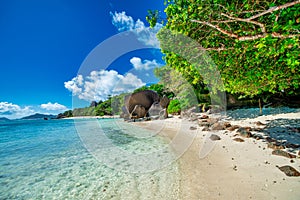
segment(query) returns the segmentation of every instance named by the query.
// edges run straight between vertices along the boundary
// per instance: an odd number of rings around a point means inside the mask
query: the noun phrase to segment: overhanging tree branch
[[[293,6],[300,3],[300,0],[298,0],[296,1],[287,3],[283,5],[279,6],[272,7],[269,9],[263,12],[253,16],[247,19],[251,20],[255,19],[266,14],[271,13],[278,10]]]
[[[276,6],[269,9],[253,16],[245,19],[243,18],[235,17],[228,15],[224,13],[221,13],[221,17],[222,15],[230,20],[211,20],[210,22],[197,20],[192,19],[191,22],[194,22],[206,25],[212,28],[217,30],[222,33],[230,37],[238,39],[239,41],[254,40],[268,36],[266,35],[271,35],[272,37],[283,38],[289,38],[296,37],[300,36],[300,34],[290,34],[286,35],[279,33],[275,32],[267,33],[265,24],[264,24],[260,22],[252,20],[262,16],[276,11],[282,9],[293,6],[300,3],[300,0],[296,0],[298,1],[291,2],[280,6]],[[261,29],[261,34],[252,35],[248,36],[241,36],[232,32],[226,30],[220,27],[218,24],[224,23],[229,23],[232,22],[244,22],[253,24],[259,26]],[[277,21],[278,19],[278,15],[275,20]],[[213,23],[217,23],[217,24],[213,24]]]

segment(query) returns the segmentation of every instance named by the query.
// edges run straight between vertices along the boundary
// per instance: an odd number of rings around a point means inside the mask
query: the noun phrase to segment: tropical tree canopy
[[[217,0],[192,0],[188,1],[182,0],[167,0],[165,12],[167,17],[165,27],[157,34],[161,44],[165,42],[166,34],[166,29],[175,34],[178,33],[185,35],[198,43],[198,50],[207,52],[220,72],[224,87],[227,92],[240,95],[241,97],[271,94],[293,95],[299,93],[300,79],[299,39],[300,33],[300,1],[290,1],[284,0],[274,1],[264,1],[242,0],[237,1]],[[168,66],[184,74],[188,81],[199,91],[208,82],[203,79],[203,75],[195,68],[194,64],[178,54],[164,49],[162,44],[162,50],[165,55],[165,60]],[[157,12],[149,12],[148,20],[153,24],[158,20]],[[176,44],[180,46],[180,42]]]

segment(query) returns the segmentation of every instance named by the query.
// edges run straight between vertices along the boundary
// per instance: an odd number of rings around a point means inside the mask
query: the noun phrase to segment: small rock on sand
[[[300,172],[297,171],[297,170],[290,166],[286,165],[287,166],[277,167],[288,176],[300,176]]]
[[[233,125],[229,127],[228,126],[227,130],[232,131],[236,130],[237,129],[241,127],[238,125]]]
[[[296,155],[291,154],[285,151],[278,149],[273,151],[272,150],[272,155],[285,156],[283,157],[292,158],[296,158]]]
[[[212,134],[210,137],[210,138],[212,141],[221,140],[221,139],[218,135]]]
[[[225,130],[225,128],[226,128],[224,123],[218,122],[216,123],[214,123],[211,127],[212,130]]]
[[[241,138],[234,138],[233,140],[237,142],[243,142],[245,141]]]
[[[275,150],[282,149],[286,148],[285,147],[279,143],[274,142],[276,143],[270,142],[272,143],[268,143],[267,147]]]
[[[209,127],[207,126],[206,126],[201,130],[204,131],[210,131]]]
[[[250,136],[251,138],[252,134],[248,128],[249,127],[242,127],[238,129],[237,132],[237,134],[238,132],[240,136],[249,138]]]

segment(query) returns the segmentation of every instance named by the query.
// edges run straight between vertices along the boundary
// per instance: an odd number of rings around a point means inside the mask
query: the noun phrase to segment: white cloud
[[[67,110],[67,107],[56,102],[57,103],[53,103],[49,102],[46,104],[42,104],[39,106],[43,109],[50,111],[63,111]]]
[[[18,105],[12,103],[4,102],[0,102],[0,116],[2,117],[6,117],[12,119],[20,118],[29,115],[36,113],[34,112],[36,111],[32,110],[30,106],[21,107]]]
[[[137,57],[133,57],[130,59],[130,63],[133,65],[134,69],[139,70],[148,70],[153,69],[162,65],[162,64],[157,63],[156,59],[151,61],[147,60],[142,61],[141,58]]]
[[[79,75],[77,76],[70,81],[65,82],[64,84],[67,89],[73,92],[73,94],[80,94],[82,91],[83,90],[79,87],[83,85],[83,79],[82,75]]]
[[[131,31],[135,33],[140,41],[149,46],[159,48],[159,42],[156,36],[157,32],[164,26],[161,24],[157,23],[155,27],[151,28],[145,26],[144,22],[139,19],[135,22],[131,16],[127,16],[125,12],[124,11],[119,13],[117,12],[114,13],[110,12],[110,13],[112,17],[112,23],[120,32],[125,31]]]
[[[106,70],[102,70],[98,71],[92,71],[89,76],[83,78],[81,74],[71,80],[64,83],[67,89],[72,92],[73,96],[78,96],[78,98],[88,101],[96,100],[96,101],[100,100],[104,100],[110,95],[115,95],[120,94],[124,92],[129,92],[146,84],[140,79],[131,73],[129,73],[124,76],[113,70],[108,71]]]
[[[112,23],[120,32],[122,31],[126,31],[134,29],[135,23],[132,17],[131,16],[127,16],[125,12],[124,11],[120,13],[115,12],[115,14],[114,15],[111,11],[110,13],[112,17]]]

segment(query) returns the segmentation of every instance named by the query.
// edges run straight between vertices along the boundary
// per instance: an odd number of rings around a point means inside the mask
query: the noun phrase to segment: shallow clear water
[[[144,168],[150,163],[161,163],[159,159],[172,159],[172,153],[163,139],[153,134],[119,121],[99,119],[101,120],[80,120],[75,122],[71,120],[15,120],[7,122],[0,122],[0,199],[177,199],[179,188],[179,174],[176,162],[166,164],[162,166],[153,165],[152,169]],[[153,162],[149,162],[148,156],[140,155],[155,155]],[[132,160],[132,155],[139,155],[136,160]],[[123,151],[127,154],[114,155]],[[133,169],[138,169],[135,174]],[[158,149],[160,153],[156,155]],[[142,157],[146,158],[143,162]]]

